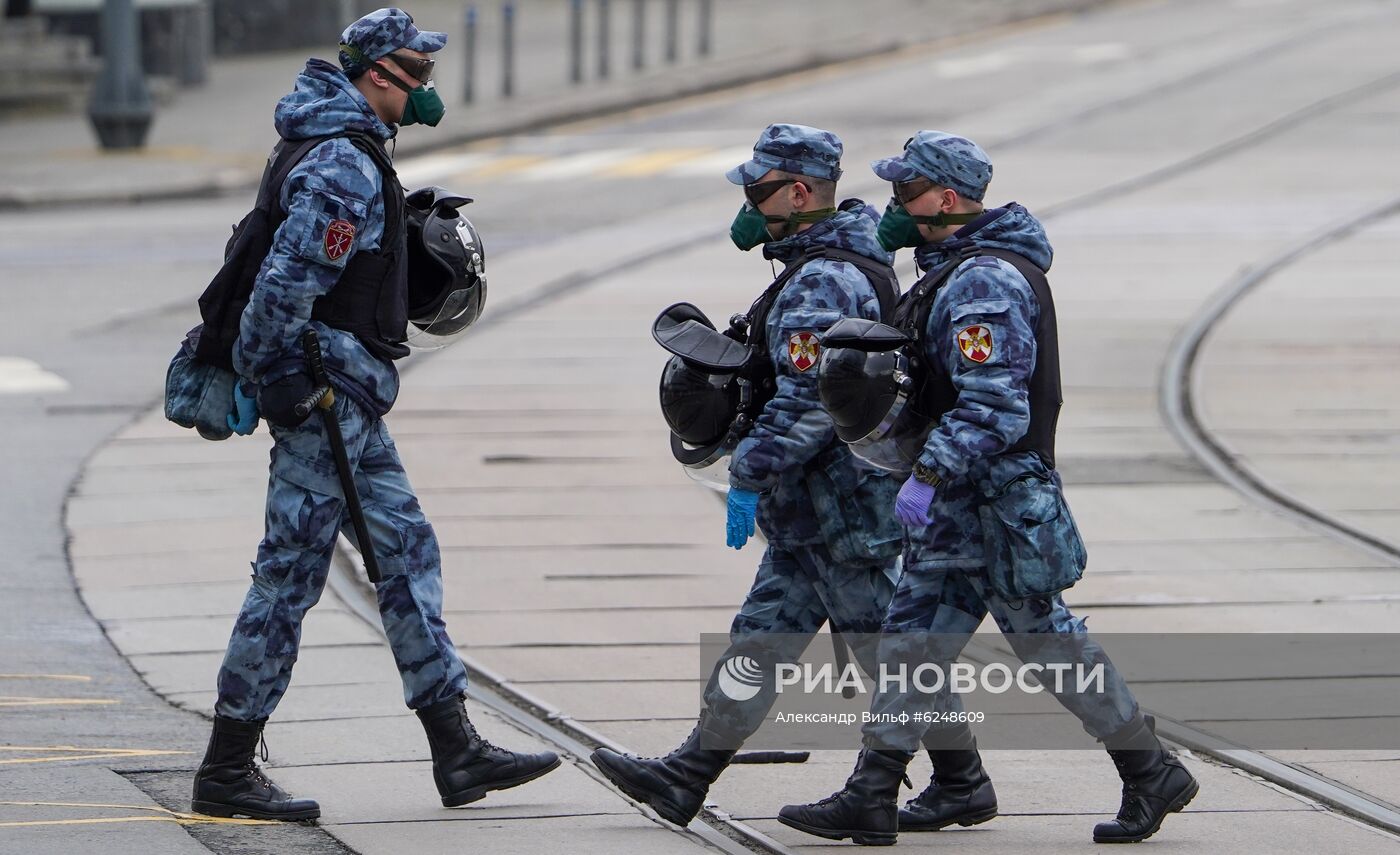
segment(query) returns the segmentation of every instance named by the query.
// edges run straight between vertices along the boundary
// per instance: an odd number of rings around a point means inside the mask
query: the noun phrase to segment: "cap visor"
[[[402,47],[423,53],[432,53],[440,50],[446,45],[448,37],[446,33],[421,30]]]
[[[896,156],[875,161],[871,165],[872,169],[877,176],[885,181],[896,182],[911,181],[923,175],[907,163],[902,156]]]
[[[771,167],[750,160],[730,170],[726,174],[727,179],[733,184],[742,185],[753,183],[770,171]]]

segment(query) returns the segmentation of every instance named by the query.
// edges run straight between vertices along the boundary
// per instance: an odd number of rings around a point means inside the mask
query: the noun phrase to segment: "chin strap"
[[[836,214],[838,209],[832,207],[803,212],[795,212],[784,217],[780,216],[766,216],[766,220],[770,223],[784,223],[781,233],[777,239],[780,240],[795,234],[798,225],[820,222]]]

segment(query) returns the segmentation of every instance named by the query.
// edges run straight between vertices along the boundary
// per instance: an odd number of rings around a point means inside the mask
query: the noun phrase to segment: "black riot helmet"
[[[738,392],[734,374],[714,374],[689,364],[681,356],[671,356],[663,369],[660,382],[660,402],[663,415],[673,434],[684,442],[693,446],[706,446],[717,442],[725,436],[736,414],[738,405]]]
[[[457,210],[472,202],[471,198],[453,194],[441,187],[428,186],[406,196],[407,240],[408,317],[412,328],[407,340],[409,347],[429,350],[442,348],[454,342],[481,314],[486,297],[485,253],[481,238],[472,223]]]
[[[895,328],[867,319],[847,318],[834,325],[822,336],[823,351],[819,365],[818,390],[824,408],[834,420],[836,433],[854,455],[879,468],[902,474],[910,473],[933,426],[933,420],[918,412],[915,403],[915,380],[909,376],[908,360],[902,349],[910,340]]]
[[[693,479],[721,491],[728,489],[728,462],[733,449],[748,427],[748,417],[743,413],[745,396],[740,373],[751,355],[748,347],[733,336],[720,333],[697,306],[681,302],[665,309],[653,324],[654,339],[672,355],[663,369],[660,384],[660,405],[670,431],[671,453]]]

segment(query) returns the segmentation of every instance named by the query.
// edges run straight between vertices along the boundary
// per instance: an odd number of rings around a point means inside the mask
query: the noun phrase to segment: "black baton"
[[[353,527],[369,580],[376,585],[381,581],[381,575],[348,458],[340,425],[334,411],[335,396],[325,371],[318,336],[314,329],[307,329],[301,340],[303,349],[316,390],[296,406],[298,416],[307,415],[312,408],[320,408],[327,432]]]
[[[830,630],[836,666],[840,675],[844,676],[850,664],[848,648],[841,632],[832,626]],[[855,696],[855,688],[849,685],[844,685],[841,691],[842,697],[848,700]]]

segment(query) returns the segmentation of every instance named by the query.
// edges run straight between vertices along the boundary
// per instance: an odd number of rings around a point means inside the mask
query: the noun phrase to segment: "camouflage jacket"
[[[380,171],[370,157],[344,138],[317,144],[290,173],[278,200],[286,218],[274,236],[273,246],[261,268],[240,324],[240,335],[234,350],[234,367],[246,385],[267,383],[304,369],[298,338],[309,323],[319,334],[328,372],[336,386],[371,412],[381,416],[390,410],[398,393],[398,374],[393,364],[370,353],[354,335],[310,320],[314,301],[334,288],[343,270],[358,250],[377,250],[385,228]],[[294,91],[280,100],[275,113],[276,129],[285,140],[307,139],[354,129],[385,141],[394,132],[377,118],[367,101],[336,66],[313,58],[297,79]]]
[[[832,419],[821,407],[817,386],[820,349],[818,336],[843,317],[880,318],[879,298],[866,276],[851,263],[825,259],[809,260],[781,289],[768,315],[765,329],[768,354],[776,373],[776,394],[766,405],[748,436],[737,445],[730,467],[731,486],[762,493],[758,521],[769,542],[780,546],[826,542],[836,554],[843,552],[838,541],[852,537],[878,553],[889,543],[897,553],[898,528],[889,524],[898,483],[854,458],[836,436]],[[871,207],[860,202],[796,235],[765,245],[765,257],[785,262],[797,260],[814,247],[828,246],[855,252],[888,263],[891,256],[880,247],[875,235],[879,214]]]
[[[977,512],[981,497],[1025,472],[1045,468],[1034,452],[1004,453],[1024,435],[1030,424],[1028,384],[1036,363],[1036,329],[1040,309],[1030,285],[1010,263],[983,255],[961,263],[936,295],[922,342],[926,360],[943,364],[959,394],[955,406],[943,416],[926,441],[919,461],[942,477],[930,513],[934,524],[910,531],[905,567],[971,567],[983,565],[981,528]],[[915,254],[921,270],[934,270],[951,260],[967,245],[1006,249],[1022,255],[1047,271],[1054,255],[1042,225],[1025,208],[1013,203],[1003,208],[991,209],[946,241],[920,246]]]

